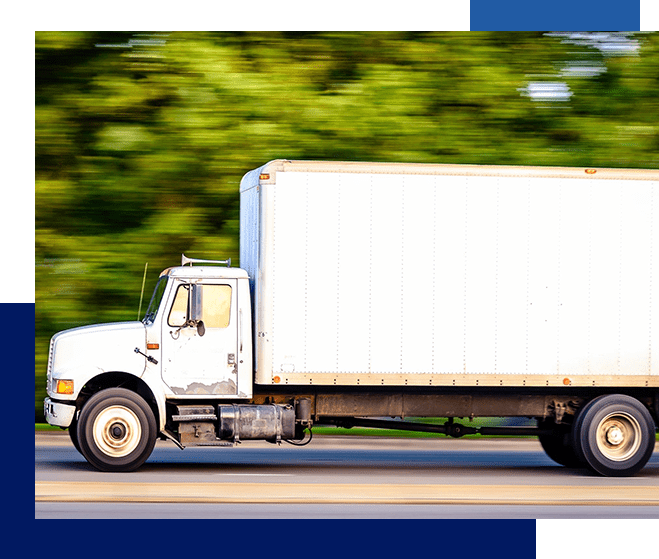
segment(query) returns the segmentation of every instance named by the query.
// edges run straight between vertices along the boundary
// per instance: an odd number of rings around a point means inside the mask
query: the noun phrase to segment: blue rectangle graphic
[[[470,0],[470,31],[638,31],[640,27],[640,0],[631,0],[627,2],[608,0],[553,0],[534,2],[527,0]]]

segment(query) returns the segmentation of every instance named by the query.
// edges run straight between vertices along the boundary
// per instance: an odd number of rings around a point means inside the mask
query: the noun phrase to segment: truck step
[[[217,420],[217,417],[214,413],[213,415],[207,414],[198,414],[194,415],[190,414],[191,415],[175,415],[171,417],[173,421],[183,422],[202,421],[213,421]]]
[[[182,405],[177,406],[178,414],[171,417],[172,421],[182,422],[205,421],[217,421],[217,416],[213,406]]]

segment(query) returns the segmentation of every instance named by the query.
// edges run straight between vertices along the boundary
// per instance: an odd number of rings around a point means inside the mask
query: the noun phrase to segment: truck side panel
[[[651,326],[657,324],[658,266],[656,241],[657,181],[628,178],[595,179],[591,177],[479,175],[334,172],[277,172],[274,184],[261,184],[258,269],[256,273],[256,324],[257,384],[566,386],[659,385],[659,344]]]
[[[259,294],[255,286],[260,270],[259,264],[260,242],[260,214],[261,206],[260,201],[259,174],[261,169],[257,169],[247,174],[241,181],[240,198],[240,267],[248,273],[251,301],[253,310],[251,318],[242,317],[243,321],[251,322],[252,344],[255,340],[255,334],[258,330],[257,322],[259,315],[257,311],[259,302]],[[254,362],[254,367],[259,366]]]

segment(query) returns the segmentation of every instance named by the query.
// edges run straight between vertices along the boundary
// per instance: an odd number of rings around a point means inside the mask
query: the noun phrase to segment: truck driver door
[[[173,296],[162,322],[162,379],[174,394],[182,396],[237,395],[237,349],[238,345],[236,280],[224,279],[191,282],[179,281],[174,285]]]

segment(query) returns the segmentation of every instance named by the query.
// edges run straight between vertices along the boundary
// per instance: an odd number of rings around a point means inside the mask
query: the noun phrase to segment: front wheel
[[[77,437],[81,452],[89,463],[101,471],[122,472],[132,471],[138,468],[148,459],[155,445],[157,430],[154,414],[143,398],[131,391],[120,388],[109,388],[99,392],[90,398],[82,409],[78,420]]]
[[[72,443],[77,451],[82,454],[79,443],[78,439],[77,430],[77,421],[74,419],[68,429],[69,436]]]
[[[578,412],[573,426],[572,435],[573,446],[578,457],[594,472],[607,476],[630,476],[641,470],[652,454],[655,444],[655,426],[651,415],[644,405],[634,398],[624,395],[615,394],[597,397]]]

